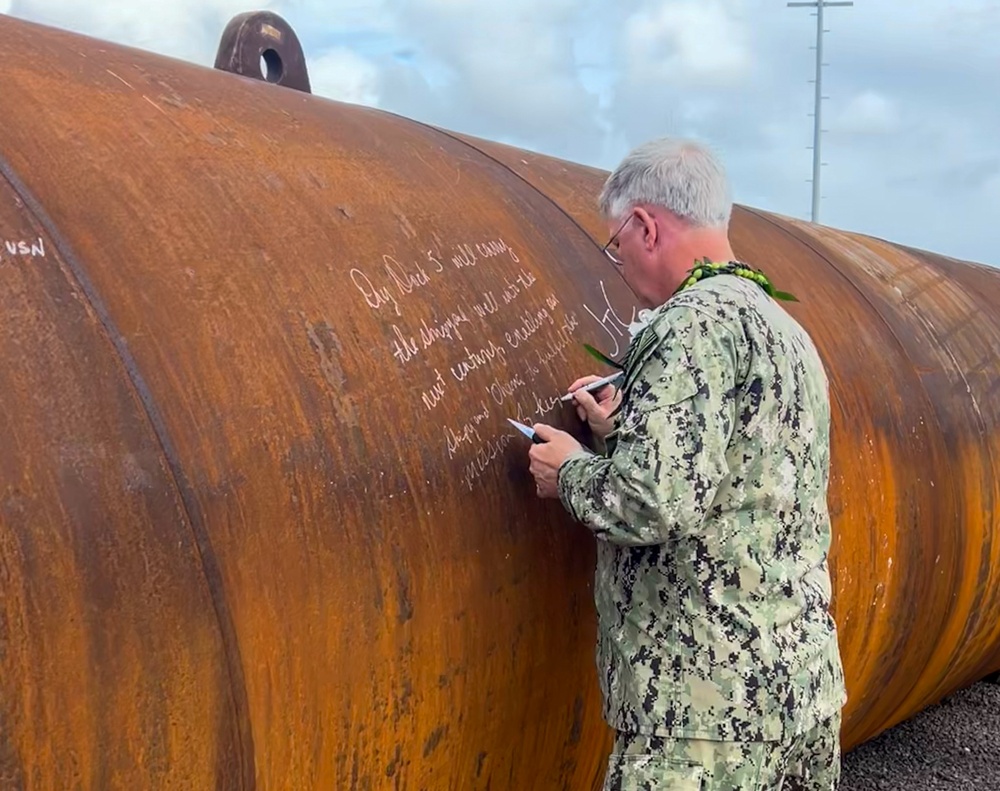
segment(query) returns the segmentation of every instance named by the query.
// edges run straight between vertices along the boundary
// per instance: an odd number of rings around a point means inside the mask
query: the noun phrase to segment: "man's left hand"
[[[558,471],[563,462],[573,453],[583,449],[582,445],[568,433],[544,424],[535,424],[533,428],[543,443],[532,445],[529,452],[530,463],[529,469],[536,482],[536,492],[540,498],[558,498]]]

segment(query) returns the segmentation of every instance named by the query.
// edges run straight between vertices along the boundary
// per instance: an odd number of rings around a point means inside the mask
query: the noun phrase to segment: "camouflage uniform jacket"
[[[716,275],[683,290],[653,312],[653,319],[631,345],[615,428],[600,453],[577,452],[559,470],[559,498],[572,516],[596,533],[598,549],[595,595],[599,624],[597,656],[606,720],[615,730],[687,738],[773,741],[801,732],[840,710],[846,698],[836,627],[829,611],[831,584],[827,562],[831,525],[827,504],[830,412],[825,368],[810,338],[758,285],[731,275]]]

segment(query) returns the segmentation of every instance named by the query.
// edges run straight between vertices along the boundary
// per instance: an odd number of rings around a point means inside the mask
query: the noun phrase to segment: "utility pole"
[[[817,25],[816,54],[815,93],[813,156],[812,191],[812,209],[811,218],[814,223],[818,222],[819,212],[820,190],[821,146],[822,125],[821,116],[821,104],[823,99],[822,92],[823,43],[824,27],[824,8],[835,7],[854,6],[853,1],[835,0],[817,0],[813,2],[788,2],[787,7],[807,7],[816,8]]]

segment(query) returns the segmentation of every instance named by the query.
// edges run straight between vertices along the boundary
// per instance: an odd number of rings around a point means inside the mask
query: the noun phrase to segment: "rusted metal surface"
[[[538,503],[526,469],[525,446],[505,420],[542,418],[576,431],[575,416],[552,399],[590,363],[581,343],[624,349],[633,298],[598,250],[606,231],[592,207],[603,173],[408,121],[0,17],[6,112],[0,119],[0,442],[0,788],[597,789],[609,745],[593,666],[592,541],[553,503]],[[804,300],[789,307],[814,335],[830,371],[834,416],[833,481],[835,602],[850,690],[844,736],[848,748],[1000,666],[1000,540],[998,536],[1000,272],[740,207],[733,216],[735,249]]]
[[[268,82],[307,93],[311,93],[308,71],[302,47],[294,31],[284,18],[271,11],[246,12],[233,18],[223,32],[215,61],[215,68]]]

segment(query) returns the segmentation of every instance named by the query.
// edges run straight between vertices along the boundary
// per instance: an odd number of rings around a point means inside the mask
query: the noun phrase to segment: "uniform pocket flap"
[[[657,791],[661,789],[670,789],[670,791],[702,791],[705,771],[703,766],[674,761],[661,754],[613,754],[609,758],[607,778],[603,791]]]

